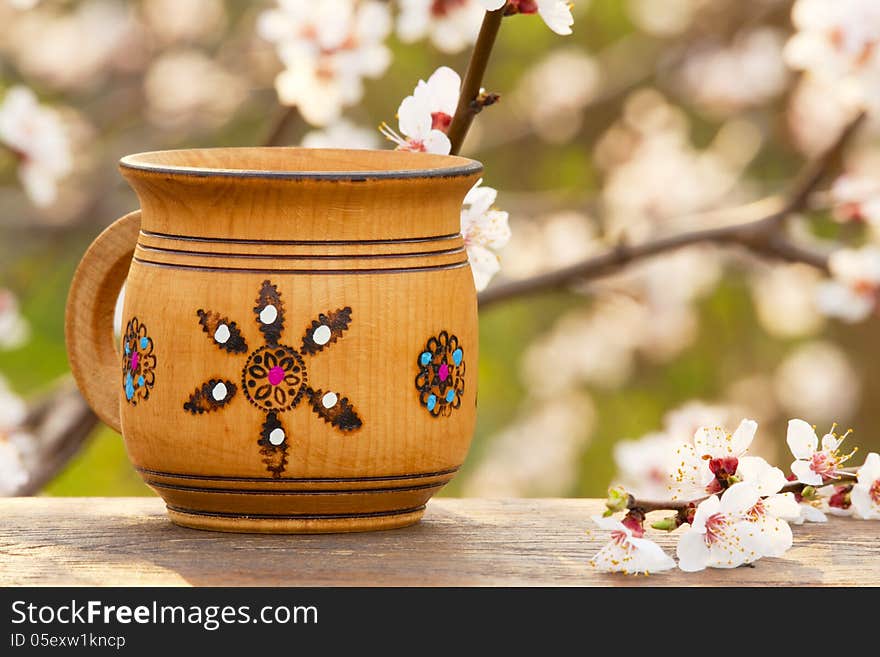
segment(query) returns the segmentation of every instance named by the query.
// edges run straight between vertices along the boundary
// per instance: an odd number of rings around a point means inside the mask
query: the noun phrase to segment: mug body
[[[475,423],[478,344],[475,289],[459,227],[461,200],[480,174],[480,164],[460,158],[389,152],[282,149],[210,149],[143,154],[122,159],[121,170],[139,196],[142,210],[141,232],[126,283],[118,384],[123,434],[129,457],[146,482],[166,501],[172,521],[186,526],[229,531],[286,532],[356,531],[404,526],[420,519],[428,499],[452,478],[467,454]]]

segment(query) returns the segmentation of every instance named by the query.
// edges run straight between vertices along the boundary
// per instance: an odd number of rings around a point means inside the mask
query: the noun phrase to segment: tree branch
[[[688,500],[645,500],[639,499],[630,494],[626,506],[626,510],[637,510],[647,513],[655,511],[671,511],[680,513],[697,506],[703,501],[709,497],[709,495]],[[858,468],[842,468],[836,471],[838,478],[834,480],[830,480],[814,488],[821,488],[827,486],[849,485],[857,483],[858,479],[856,472]],[[793,481],[786,484],[780,489],[778,493],[801,493],[807,485],[797,481]]]
[[[866,116],[862,112],[850,122],[824,154],[804,167],[787,194],[781,208],[752,221],[714,228],[698,230],[660,238],[634,246],[621,244],[604,253],[591,257],[573,265],[528,278],[508,282],[491,287],[479,295],[479,305],[482,310],[502,301],[560,288],[573,283],[595,279],[612,273],[631,263],[696,244],[706,243],[741,246],[761,255],[789,262],[801,262],[827,272],[827,255],[808,250],[791,241],[784,232],[785,222],[791,215],[805,208],[812,193],[827,175],[838,166],[841,153]]]
[[[464,79],[455,114],[449,128],[448,134],[451,144],[451,154],[458,154],[475,116],[482,108],[478,102],[483,79],[497,34],[504,16],[504,7],[497,10],[485,13],[479,34],[475,43]]]

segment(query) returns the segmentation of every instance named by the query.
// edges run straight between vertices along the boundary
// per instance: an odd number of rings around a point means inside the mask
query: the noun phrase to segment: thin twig
[[[663,511],[682,512],[697,506],[710,496],[706,495],[701,497],[685,500],[641,500],[630,494],[626,508],[630,510],[634,509],[647,513],[655,511]],[[837,479],[830,480],[814,488],[820,488],[832,485],[849,485],[857,482],[857,468],[842,468],[836,471]],[[800,493],[809,485],[796,481],[785,484],[778,493]]]
[[[465,138],[475,116],[481,108],[476,103],[482,87],[482,82],[496,37],[501,25],[504,14],[504,7],[491,12],[486,12],[467,68],[455,114],[449,128],[448,134],[451,144],[451,154],[459,153]]]
[[[484,310],[492,305],[506,300],[560,288],[573,283],[591,280],[613,273],[628,264],[695,244],[707,243],[742,246],[758,254],[790,262],[804,263],[827,272],[827,255],[811,251],[791,241],[785,234],[784,225],[787,218],[806,207],[811,194],[832,169],[837,166],[840,156],[850,139],[865,117],[861,114],[850,122],[824,154],[803,168],[785,198],[782,207],[752,221],[708,229],[703,229],[660,238],[638,245],[621,244],[604,253],[586,259],[578,263],[542,274],[493,286],[479,295],[480,308]]]

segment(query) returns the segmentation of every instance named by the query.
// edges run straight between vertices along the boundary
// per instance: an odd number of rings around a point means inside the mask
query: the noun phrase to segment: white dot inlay
[[[220,324],[217,328],[214,334],[214,338],[217,343],[221,344],[225,344],[231,337],[231,333],[229,327],[225,324]]]
[[[211,394],[214,400],[219,402],[225,400],[227,396],[228,392],[227,386],[222,382],[218,382],[214,387]]]
[[[338,396],[332,392],[328,392],[323,396],[322,401],[322,405],[327,409],[333,408],[337,404],[338,400]]]
[[[261,311],[259,316],[260,320],[263,324],[272,324],[277,318],[278,312],[275,306],[271,304],[269,304]]]
[[[284,442],[286,436],[284,430],[281,428],[274,428],[270,433],[268,438],[270,443],[275,446],[279,445]]]
[[[331,330],[327,325],[322,325],[315,329],[312,335],[312,338],[315,343],[319,345],[324,345],[328,343],[332,335]]]

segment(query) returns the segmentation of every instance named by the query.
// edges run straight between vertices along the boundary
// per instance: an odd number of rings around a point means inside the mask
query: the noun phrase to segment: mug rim
[[[120,168],[124,170],[202,178],[222,177],[229,178],[250,178],[276,180],[341,181],[396,180],[419,178],[448,178],[474,175],[483,172],[483,165],[479,161],[455,155],[446,155],[375,149],[345,149],[255,146],[251,147],[224,147],[162,150],[141,152],[123,156],[119,161]],[[411,168],[402,168],[351,170],[296,170],[212,167],[208,166],[187,166],[155,162],[156,156],[181,155],[192,153],[228,151],[313,151],[317,153],[336,154],[355,159],[366,154],[393,153],[395,158],[412,159],[429,156],[432,161],[445,160],[449,165],[422,166]]]

